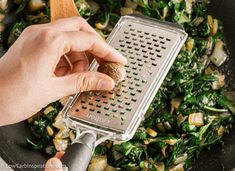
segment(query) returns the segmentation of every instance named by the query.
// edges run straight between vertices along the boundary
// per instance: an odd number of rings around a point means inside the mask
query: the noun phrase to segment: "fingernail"
[[[51,158],[53,159],[50,159],[50,168],[58,169],[62,169],[62,163],[59,159],[55,158]]]
[[[101,79],[100,81],[99,79],[98,85],[98,89],[101,90],[112,90],[114,88],[115,84],[113,80],[111,78],[110,80],[106,79]]]

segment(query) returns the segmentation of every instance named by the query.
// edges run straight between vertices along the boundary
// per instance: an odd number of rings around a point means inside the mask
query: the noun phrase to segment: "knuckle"
[[[35,33],[33,32],[37,31],[38,27],[37,25],[33,25],[26,27],[23,32],[23,33],[28,34]]]
[[[76,16],[75,19],[79,22],[77,23],[83,24],[81,23],[86,23],[86,20],[83,18],[79,16]]]
[[[82,92],[87,91],[92,89],[92,83],[90,79],[88,78],[87,74],[83,74],[78,80],[79,80],[77,83],[76,90]]]

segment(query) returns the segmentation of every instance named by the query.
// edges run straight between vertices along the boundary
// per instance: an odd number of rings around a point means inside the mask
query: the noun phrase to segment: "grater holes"
[[[159,36],[160,39],[164,39],[164,37],[163,36]]]
[[[140,44],[136,43],[133,43],[134,46],[138,46]]]
[[[154,61],[155,61],[155,57],[151,57],[150,59]]]
[[[132,98],[131,100],[132,102],[136,102],[138,100],[136,98]]]
[[[154,55],[154,53],[153,52],[149,52],[150,55]]]
[[[125,36],[125,39],[130,39],[130,36]]]
[[[125,49],[121,49],[121,52],[126,52],[126,50]]]
[[[124,31],[124,34],[129,34],[129,32],[128,31]]]
[[[120,44],[121,47],[125,47],[125,45],[124,44]]]
[[[137,72],[133,72],[133,75],[137,76],[139,74]]]
[[[150,50],[154,49],[152,47],[148,47],[149,51]]]
[[[131,33],[131,36],[136,36],[138,34],[134,33]]]
[[[151,42],[147,42],[148,45],[151,45],[153,43]]]
[[[125,107],[123,105],[119,105],[118,108],[123,109]]]
[[[114,108],[113,110],[112,108],[112,112],[116,113],[117,111],[118,110]]]
[[[143,67],[143,63],[138,63],[138,66]]]
[[[139,41],[140,43],[144,43],[144,40],[140,39]]]
[[[148,56],[147,55],[143,55],[144,58],[148,58]]]
[[[153,66],[157,66],[157,63],[152,63]]]
[[[157,52],[160,52],[160,50],[158,49],[154,50]]]
[[[125,113],[126,112],[122,111],[121,110],[120,115],[124,115]]]
[[[104,109],[105,110],[109,110],[109,107],[105,106]]]
[[[86,106],[82,106],[82,109],[86,110],[88,108]]]
[[[119,39],[119,41],[120,43],[124,42],[124,39]]]
[[[141,49],[137,48],[134,48],[134,50],[139,51]]]
[[[137,58],[137,61],[141,62],[143,60],[141,58]]]
[[[135,96],[137,94],[135,92],[131,92],[130,94],[131,96]]]
[[[84,104],[87,102],[85,100],[81,100],[81,103]]]
[[[134,32],[136,30],[134,28],[130,28],[130,30]]]
[[[141,38],[145,37],[143,35],[139,35],[140,39]]]
[[[108,112],[104,114],[106,115],[104,116],[110,116],[112,114]]]
[[[137,38],[132,38],[133,41],[137,41]]]
[[[78,112],[81,110],[77,109],[74,111]]]
[[[166,38],[166,40],[170,42],[172,40],[170,38]]]
[[[151,33],[145,32],[144,33],[145,35],[149,35]]]
[[[158,35],[154,34],[151,34],[151,36],[156,37]]]
[[[91,112],[94,112],[96,110],[92,108],[88,110]]]
[[[127,44],[131,44],[131,41],[126,41]]]
[[[147,46],[145,45],[141,45],[142,48],[145,48]]]
[[[165,41],[160,41],[161,44],[165,44]]]
[[[157,39],[153,39],[154,42],[158,42],[158,40]]]
[[[137,30],[138,33],[142,33],[142,31],[141,30]]]
[[[147,51],[146,50],[142,50],[143,53],[147,53]]]
[[[131,64],[135,65],[137,63],[135,61],[131,61]]]
[[[97,108],[101,108],[101,105],[99,104],[96,105]]]
[[[161,58],[162,56],[163,55],[157,54],[157,57]]]
[[[164,46],[160,47],[165,50],[167,48]]]
[[[101,114],[101,111],[98,110],[97,113],[100,114]]]
[[[155,47],[159,47],[159,45],[158,44],[154,44]]]
[[[129,107],[126,108],[127,111],[131,111],[131,108]]]

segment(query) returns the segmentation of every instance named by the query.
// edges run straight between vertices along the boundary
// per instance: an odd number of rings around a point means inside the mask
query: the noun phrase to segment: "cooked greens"
[[[225,46],[221,22],[212,16],[207,14],[208,0],[197,1],[193,0],[79,0],[75,0],[77,6],[80,14],[92,25],[103,38],[106,38],[113,28],[121,15],[134,14],[146,15],[155,18],[180,24],[184,27],[189,36],[185,44],[149,108],[145,120],[140,126],[132,140],[123,143],[119,142],[104,142],[95,149],[94,156],[88,170],[142,170],[161,171],[165,170],[174,171],[181,171],[190,169],[193,163],[202,149],[206,148],[210,148],[212,144],[222,143],[221,137],[228,132],[233,122],[233,116],[235,113],[235,103],[228,98],[224,89],[225,81],[225,76],[217,70],[216,66],[219,67],[225,62],[228,57],[228,53]],[[75,138],[75,132],[67,128],[65,124],[61,121],[61,117],[58,113],[62,108],[61,102],[54,102],[43,109],[35,116],[29,119],[29,126],[37,141],[26,139],[26,141],[32,149],[45,151],[48,155],[53,155],[58,151],[66,149],[69,144]],[[50,21],[48,1],[42,0],[14,0],[14,6],[17,16],[16,21],[9,25],[1,35],[5,36],[5,42],[10,46],[27,26],[38,23],[45,23]],[[2,14],[6,8],[2,8]]]

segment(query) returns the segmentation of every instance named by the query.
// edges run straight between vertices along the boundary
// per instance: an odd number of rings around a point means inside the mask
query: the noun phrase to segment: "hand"
[[[63,155],[64,155],[64,152],[60,151],[62,152],[57,152],[57,154],[55,155],[56,156],[48,160],[45,166],[45,171],[63,171],[63,166],[61,161],[60,160]]]
[[[59,20],[55,22],[47,24],[31,26],[25,29],[21,35],[4,56],[0,60],[0,83],[1,87],[0,92],[1,96],[0,101],[0,112],[2,116],[0,118],[0,125],[11,124],[27,119],[48,104],[69,95],[84,91],[95,90],[111,90],[114,86],[114,81],[106,75],[96,72],[88,71],[88,59],[84,54],[85,50],[94,55],[95,59],[100,63],[104,61],[118,62],[126,64],[126,59],[117,51],[103,41],[85,20],[80,17],[74,17],[72,18]],[[71,71],[66,61],[62,57],[65,53],[73,64],[73,68]]]

